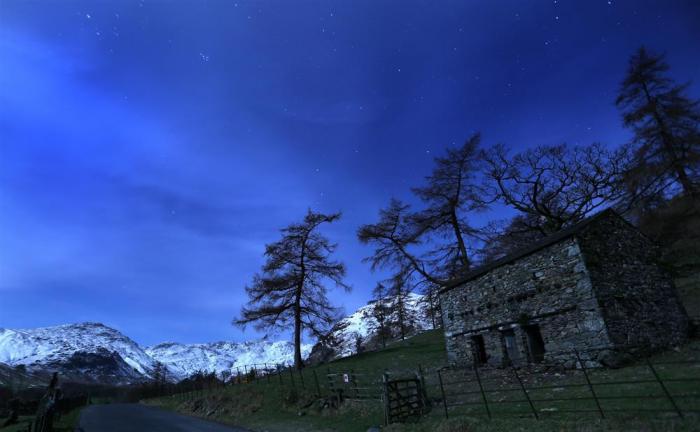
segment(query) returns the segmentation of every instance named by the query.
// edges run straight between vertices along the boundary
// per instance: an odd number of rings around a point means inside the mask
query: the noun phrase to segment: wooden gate
[[[422,384],[422,380],[417,376],[413,378],[396,379],[390,380],[387,374],[384,374],[383,379],[384,388],[385,424],[389,424],[397,422],[416,421],[429,410],[425,391]]]

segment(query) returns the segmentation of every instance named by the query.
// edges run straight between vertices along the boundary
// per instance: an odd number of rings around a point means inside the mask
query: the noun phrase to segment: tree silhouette
[[[373,297],[374,301],[370,313],[367,317],[370,324],[370,332],[375,334],[381,342],[383,348],[387,347],[386,346],[387,339],[391,338],[391,332],[388,321],[389,321],[390,307],[388,306],[386,297],[387,293],[384,284],[378,283],[373,290]]]
[[[405,281],[418,278],[417,284],[427,281],[440,285],[446,280],[455,277],[469,269],[471,265],[469,239],[477,233],[468,223],[466,216],[469,212],[485,208],[485,204],[481,200],[475,176],[478,172],[479,156],[478,147],[480,140],[479,134],[475,134],[460,147],[447,150],[446,155],[435,159],[435,167],[423,186],[411,190],[425,207],[413,213],[410,206],[392,198],[387,208],[380,210],[378,223],[362,225],[358,231],[359,242],[375,246],[374,253],[363,261],[371,263],[372,269],[392,268],[397,276]]]
[[[663,55],[652,54],[642,47],[630,59],[627,74],[621,85],[616,104],[621,110],[625,126],[634,132],[635,155],[633,165],[627,174],[627,183],[633,194],[641,196],[661,193],[669,180],[679,183],[685,194],[698,195],[698,176],[700,169],[700,111],[698,107],[699,102],[684,95],[689,84],[678,85],[666,75],[669,69]]]
[[[260,273],[256,274],[251,285],[245,288],[250,301],[242,309],[240,317],[233,324],[244,327],[252,322],[257,329],[270,333],[293,326],[294,342],[294,364],[297,369],[304,368],[301,353],[301,336],[305,331],[317,337],[326,333],[328,329],[338,318],[339,310],[331,305],[327,297],[327,287],[322,283],[328,280],[349,292],[350,287],[341,280],[345,274],[345,265],[330,258],[337,246],[317,231],[322,224],[330,224],[340,218],[340,213],[326,215],[309,210],[302,223],[292,224],[281,230],[282,240],[266,245],[265,253],[266,261]]]
[[[485,164],[486,187],[494,198],[522,213],[525,217],[518,221],[519,228],[527,228],[544,236],[560,230],[565,227],[582,219],[591,212],[614,202],[622,195],[620,186],[626,159],[626,153],[624,148],[612,152],[598,143],[586,146],[569,147],[565,144],[553,146],[541,146],[510,156],[509,151],[504,145],[498,145],[483,153]]]

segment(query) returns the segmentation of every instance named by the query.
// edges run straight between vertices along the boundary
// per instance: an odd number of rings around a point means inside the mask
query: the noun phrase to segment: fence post
[[[647,356],[646,361],[649,368],[662,389],[668,399],[679,416],[679,417],[683,418],[682,412],[666,387],[655,369]]]
[[[383,374],[383,393],[384,405],[385,421],[385,425],[389,425],[390,417],[390,402],[388,388],[388,375],[386,371]]]
[[[423,370],[421,364],[418,364],[418,377],[421,388],[421,395],[420,395],[423,400],[423,405],[427,406],[431,405],[427,393],[427,389],[425,383],[424,375]]]
[[[525,396],[534,415],[537,421],[539,418],[538,414],[530,397],[523,383],[518,374],[516,369],[511,365],[511,367],[518,382]]]
[[[317,391],[317,395],[320,399],[321,395],[321,391],[319,381],[317,375],[316,369],[314,367],[313,372],[313,373],[315,384]]]
[[[438,374],[439,382],[442,398],[444,410],[445,417],[446,419],[448,418],[448,414],[447,403],[444,388],[443,381],[441,373],[441,369],[438,369]]]
[[[282,370],[279,364],[277,366],[277,371],[280,383],[280,385],[283,385],[283,375]]]
[[[489,419],[493,419],[489,408],[488,403],[485,392],[483,388],[482,384],[478,370],[478,368],[476,365],[473,367],[478,384],[484,405]]]
[[[605,418],[605,416],[599,400],[595,392],[592,384],[590,380],[584,363],[581,359],[579,355],[578,351],[574,351],[574,352],[583,372],[585,379],[590,390],[597,407],[600,414],[601,418]]]

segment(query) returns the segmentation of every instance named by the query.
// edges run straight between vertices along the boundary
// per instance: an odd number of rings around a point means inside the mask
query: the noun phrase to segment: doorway
[[[528,325],[523,327],[524,330],[527,337],[528,349],[531,361],[538,363],[544,360],[545,348],[543,338],[542,338],[540,329],[538,325]]]
[[[484,339],[482,335],[476,335],[471,337],[473,356],[474,356],[474,360],[477,365],[481,365],[485,364],[487,360],[487,356],[485,346]]]

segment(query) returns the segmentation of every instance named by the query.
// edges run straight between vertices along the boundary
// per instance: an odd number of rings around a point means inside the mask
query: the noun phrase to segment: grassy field
[[[391,346],[384,350],[356,355],[316,368],[307,368],[301,377],[294,372],[294,385],[288,374],[266,378],[253,382],[194,394],[166,397],[146,402],[189,414],[265,431],[364,431],[383,422],[382,404],[379,400],[346,401],[338,409],[322,408],[317,394],[316,377],[322,394],[327,394],[328,374],[335,378],[345,373],[356,377],[358,393],[365,396],[379,396],[381,374],[388,369],[393,375],[412,374],[420,368],[424,374],[429,398],[433,400],[433,410],[417,424],[393,425],[385,430],[396,431],[485,431],[516,430],[587,431],[637,430],[682,431],[700,430],[700,417],[694,416],[678,419],[673,412],[664,413],[644,412],[648,408],[673,410],[665,399],[653,399],[661,390],[656,382],[601,387],[597,392],[608,418],[602,421],[591,398],[581,372],[551,372],[522,377],[527,386],[546,384],[552,388],[529,392],[532,399],[573,398],[563,402],[535,402],[541,420],[533,419],[526,402],[496,404],[496,401],[523,400],[523,394],[510,390],[517,384],[508,370],[485,371],[483,378],[494,419],[487,420],[480,393],[463,396],[452,396],[460,391],[477,389],[475,382],[446,387],[448,402],[474,402],[478,404],[449,407],[450,419],[445,420],[436,373],[437,368],[445,364],[444,340],[441,331],[430,331]],[[619,369],[591,371],[590,379],[594,382],[641,380],[653,381],[653,377],[645,362]],[[700,381],[691,382],[673,381],[667,387],[673,394],[694,395],[695,399],[682,397],[677,403],[683,408],[700,410]],[[700,341],[694,341],[678,352],[672,351],[653,357],[652,362],[700,360]],[[700,364],[659,365],[656,371],[665,379],[684,377],[700,377]],[[590,413],[563,414],[563,409],[591,409]],[[619,399],[619,396],[640,395],[640,400]],[[614,412],[619,409],[638,409],[642,412]],[[447,381],[456,381],[448,373],[442,377]],[[351,385],[346,394],[352,396],[354,391]]]

